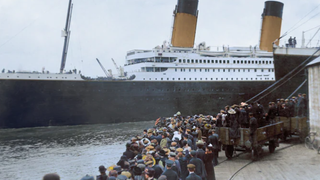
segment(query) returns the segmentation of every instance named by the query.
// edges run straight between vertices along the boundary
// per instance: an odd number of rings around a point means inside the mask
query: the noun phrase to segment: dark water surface
[[[85,125],[73,126],[45,127],[14,129],[0,129],[0,179],[11,180],[41,180],[44,174],[57,172],[63,180],[78,180],[86,174],[95,175],[99,175],[98,168],[101,165],[110,166],[117,162],[125,149],[125,143],[133,136],[142,134],[143,129],[154,126],[154,121],[139,122],[114,124]]]

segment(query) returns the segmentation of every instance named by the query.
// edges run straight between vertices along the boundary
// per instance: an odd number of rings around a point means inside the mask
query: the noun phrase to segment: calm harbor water
[[[147,121],[143,122],[138,122],[114,124],[83,125],[75,126],[43,127],[15,129],[0,129],[0,175],[1,179],[11,180],[41,180],[44,174],[57,172],[63,180],[78,180],[86,174],[95,175],[99,175],[98,168],[101,165],[110,166],[118,161],[125,149],[125,144],[131,137],[140,134],[141,136],[143,129],[154,126],[154,121]]]

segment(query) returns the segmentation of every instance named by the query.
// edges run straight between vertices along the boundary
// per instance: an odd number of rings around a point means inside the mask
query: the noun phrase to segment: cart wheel
[[[255,161],[258,159],[258,151],[255,147],[254,149],[252,149],[251,154],[251,158],[254,162]]]
[[[234,147],[233,145],[227,145],[225,148],[225,154],[228,159],[231,159],[233,155]]]
[[[272,141],[269,141],[269,152],[272,153],[275,151],[276,146],[274,140],[270,140]]]

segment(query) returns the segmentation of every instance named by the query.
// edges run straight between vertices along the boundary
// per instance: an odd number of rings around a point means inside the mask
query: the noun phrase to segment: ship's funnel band
[[[262,15],[263,17],[268,16],[273,16],[277,17],[282,18],[283,10],[283,8],[284,4],[280,2],[274,1],[267,1],[266,0],[265,5],[264,11]]]
[[[191,48],[195,45],[194,44],[196,29],[197,21],[197,17],[193,15],[185,13],[177,13],[175,16],[174,25],[171,44],[175,47],[185,47]]]
[[[262,26],[261,35],[260,49],[265,50],[271,52],[273,49],[272,43],[278,38],[280,37],[282,20],[281,18],[273,16],[268,16],[264,17]],[[279,45],[279,41],[276,41],[275,44],[278,45]]]
[[[196,16],[197,16],[198,2],[198,0],[178,0],[177,13],[183,13],[190,14]]]

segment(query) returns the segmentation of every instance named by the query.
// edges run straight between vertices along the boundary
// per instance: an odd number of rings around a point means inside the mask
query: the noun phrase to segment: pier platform
[[[248,153],[239,154],[242,152],[237,151],[240,156],[227,160],[224,151],[219,152],[219,164],[215,168],[215,174],[217,180],[227,180],[231,179],[238,180],[265,180],[269,179],[278,180],[290,180],[295,179],[304,180],[313,180],[320,179],[320,155],[315,150],[311,150],[306,148],[303,143],[299,143],[299,144],[292,142],[294,144],[288,143],[280,143],[280,147],[277,147],[274,153],[270,154],[267,148],[263,148],[264,151],[260,159],[251,163],[251,155]],[[235,172],[240,171],[237,173]]]

